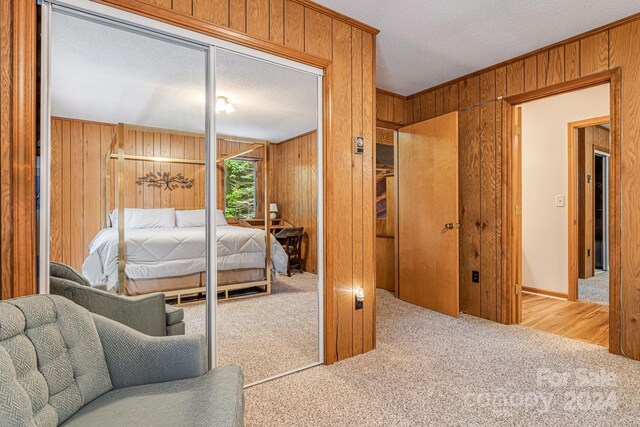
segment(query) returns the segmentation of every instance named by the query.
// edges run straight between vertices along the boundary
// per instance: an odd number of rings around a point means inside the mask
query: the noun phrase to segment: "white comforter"
[[[134,279],[145,279],[178,276],[206,271],[206,235],[204,226],[194,228],[173,228],[129,229],[125,230],[126,248],[126,259],[125,272],[128,277]],[[265,248],[265,234],[264,230],[231,226],[218,226],[217,231],[217,270],[229,270],[251,268],[264,268]],[[109,288],[115,287],[118,279],[118,231],[114,228],[108,228],[100,231],[89,246],[89,255],[83,265],[83,274],[92,283],[106,283]],[[287,257],[281,245],[271,235],[271,259],[272,269],[282,273],[287,271]]]

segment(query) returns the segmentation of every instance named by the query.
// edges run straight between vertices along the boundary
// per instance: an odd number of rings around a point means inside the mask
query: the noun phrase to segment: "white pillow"
[[[176,223],[176,212],[174,208],[150,209],[124,208],[125,222],[125,228],[130,229],[159,228],[174,228]],[[118,210],[114,210],[110,215],[112,227],[117,227],[118,219]]]
[[[215,215],[216,222],[216,226],[226,226],[229,224],[228,223],[225,216],[223,211],[219,209],[216,209],[216,217]]]
[[[176,210],[176,226],[180,228],[189,227],[206,227],[206,218],[205,209],[201,209],[197,210]]]

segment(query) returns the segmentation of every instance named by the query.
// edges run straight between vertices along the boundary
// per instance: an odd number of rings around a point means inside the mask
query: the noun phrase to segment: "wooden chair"
[[[291,272],[292,268],[297,268],[302,275],[303,271],[303,260],[301,255],[302,249],[302,241],[304,233],[304,227],[288,227],[290,228],[285,228],[279,231],[275,236],[282,245],[288,257],[287,275],[291,278]]]

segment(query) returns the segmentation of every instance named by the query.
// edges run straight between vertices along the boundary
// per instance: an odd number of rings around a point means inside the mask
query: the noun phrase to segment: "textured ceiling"
[[[219,133],[230,135],[264,139],[274,142],[278,142],[317,129],[317,77],[226,51],[218,51],[216,58],[217,95],[227,97],[237,110],[232,114],[219,114],[216,125]]]
[[[62,14],[54,13],[52,20],[52,44],[51,69],[52,115],[57,116],[112,123],[124,123],[188,131],[205,131],[205,54],[201,51]],[[217,95],[226,96],[237,110],[230,114],[222,113],[217,116],[217,130],[221,134],[260,139],[276,142],[316,129],[317,92],[316,77],[262,61],[223,51],[217,51],[216,84]]]
[[[381,31],[377,41],[377,87],[403,95],[408,95],[573,36],[625,17],[640,11],[640,0],[314,0],[321,4],[377,28]]]

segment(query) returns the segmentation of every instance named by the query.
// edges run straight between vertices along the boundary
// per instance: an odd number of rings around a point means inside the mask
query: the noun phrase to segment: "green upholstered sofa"
[[[183,309],[165,304],[165,297],[161,292],[138,296],[121,296],[107,291],[105,285],[91,285],[81,274],[65,264],[50,262],[50,294],[60,295],[71,300],[92,312],[124,324],[140,332],[154,336],[161,336],[184,335],[185,330]]]
[[[243,374],[239,367],[218,368],[207,372],[205,339],[199,335],[151,337],[107,318],[94,314],[65,298],[54,295],[37,295],[0,302],[0,426],[215,426],[242,426],[244,409]]]

